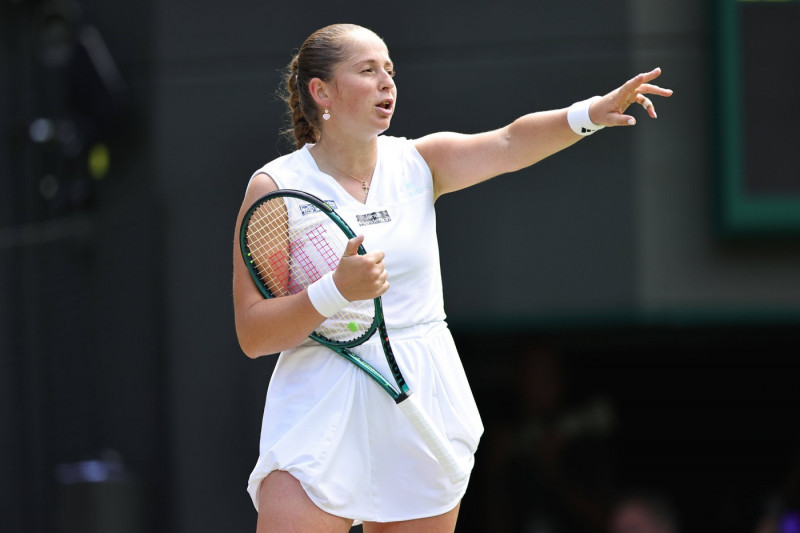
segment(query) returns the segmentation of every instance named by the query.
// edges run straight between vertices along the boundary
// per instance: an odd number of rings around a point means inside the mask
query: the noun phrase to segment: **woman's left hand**
[[[661,68],[656,68],[649,72],[640,74],[628,81],[620,87],[597,100],[592,103],[589,109],[589,114],[591,121],[598,125],[607,126],[614,126],[635,125],[636,121],[634,116],[624,114],[628,107],[635,103],[642,105],[651,118],[657,118],[655,107],[646,94],[668,97],[672,95],[674,91],[648,83],[661,75]]]

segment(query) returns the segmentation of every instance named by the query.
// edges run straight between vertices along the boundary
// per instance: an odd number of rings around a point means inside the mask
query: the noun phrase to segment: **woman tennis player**
[[[257,532],[345,532],[355,523],[363,523],[364,532],[453,532],[469,477],[453,482],[394,403],[364,372],[329,349],[308,340],[309,333],[350,301],[382,297],[384,313],[396,359],[417,399],[450,443],[460,462],[471,469],[483,426],[445,319],[433,204],[440,196],[528,166],[571,145],[603,127],[634,125],[636,119],[624,113],[631,104],[641,104],[653,119],[657,114],[647,95],[670,96],[673,92],[649,83],[660,75],[660,69],[640,74],[605,96],[588,99],[564,109],[528,114],[499,129],[478,134],[436,133],[415,140],[384,136],[396,110],[398,91],[393,79],[394,67],[385,43],[373,32],[360,26],[339,24],[320,29],[308,38],[290,64],[286,77],[287,100],[298,150],[265,164],[250,179],[236,227],[233,288],[237,335],[243,350],[250,358],[281,352],[267,391],[258,459],[247,486],[258,512]],[[358,236],[350,241],[332,276],[325,276],[308,288],[285,298],[265,299],[252,281],[240,253],[238,229],[248,207],[260,197],[278,189],[299,189],[321,198],[347,220]],[[378,336],[353,350],[381,371],[388,371]],[[356,253],[362,243],[367,254]]]

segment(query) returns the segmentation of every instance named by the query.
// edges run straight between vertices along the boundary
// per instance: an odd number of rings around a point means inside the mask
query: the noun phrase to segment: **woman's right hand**
[[[349,301],[373,299],[385,293],[389,289],[388,276],[384,261],[385,255],[384,251],[375,251],[362,255],[358,255],[358,249],[365,237],[361,235],[349,240],[333,276],[334,281],[340,293]]]

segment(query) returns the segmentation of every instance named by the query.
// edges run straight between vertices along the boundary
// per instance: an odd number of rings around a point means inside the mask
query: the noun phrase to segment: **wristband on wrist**
[[[327,318],[332,316],[351,303],[338,290],[333,279],[333,272],[329,272],[318,280],[311,284],[307,289],[308,296],[312,304],[319,313]]]
[[[574,103],[568,108],[567,119],[572,130],[577,134],[583,136],[588,136],[605,127],[592,122],[589,116],[589,107],[595,101],[601,98],[600,96],[595,96],[586,100]]]

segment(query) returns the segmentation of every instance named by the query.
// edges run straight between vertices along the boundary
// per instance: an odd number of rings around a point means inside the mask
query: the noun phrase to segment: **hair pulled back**
[[[365,29],[360,26],[352,24],[334,24],[317,30],[307,38],[286,69],[284,101],[288,104],[291,125],[285,133],[294,137],[298,149],[307,143],[318,143],[320,132],[320,110],[309,91],[309,83],[314,77],[326,82],[331,81],[335,67],[347,58],[349,51],[346,46],[348,41],[347,36],[354,31]]]

